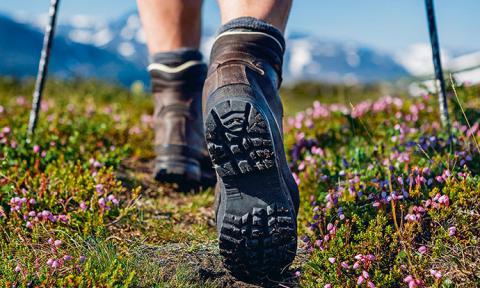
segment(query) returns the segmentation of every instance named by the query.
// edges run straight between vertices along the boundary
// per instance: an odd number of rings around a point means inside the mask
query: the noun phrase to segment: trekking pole
[[[43,46],[36,79],[35,88],[32,101],[32,108],[31,108],[28,126],[27,143],[30,143],[31,139],[34,134],[38,118],[38,116],[41,104],[42,94],[45,82],[47,77],[48,67],[49,58],[53,40],[55,30],[55,26],[58,8],[60,0],[51,0],[49,12],[49,22],[46,27],[43,42]]]
[[[440,110],[441,121],[444,126],[447,130],[448,134],[450,135],[451,126],[448,111],[448,106],[446,88],[442,67],[441,62],[439,43],[434,9],[433,0],[425,0],[429,32],[432,51],[433,61],[435,73],[435,87],[437,87],[437,80],[439,83],[440,87],[438,95]]]

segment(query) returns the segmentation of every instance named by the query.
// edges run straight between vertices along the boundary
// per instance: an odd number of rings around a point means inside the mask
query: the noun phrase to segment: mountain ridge
[[[91,77],[117,81],[127,86],[138,80],[148,85],[148,75],[145,70],[148,60],[148,53],[137,12],[132,11],[111,22],[98,22],[81,15],[74,17],[67,23],[59,23],[52,52],[52,60],[50,70],[53,75],[61,77]],[[366,46],[347,42],[324,40],[306,33],[292,32],[287,35],[287,47],[284,63],[284,78],[286,82],[292,82],[305,80],[350,83],[364,83],[395,80],[409,75],[406,69],[395,61],[393,56]],[[0,15],[3,22],[9,21],[9,29],[0,29],[0,41],[6,44],[0,51],[8,54],[16,61],[11,61],[8,65],[0,64],[0,73],[22,77],[35,75],[43,37],[36,27],[42,22],[34,18],[24,21],[17,21],[11,17]],[[215,35],[210,26],[203,30],[202,52],[208,60],[208,52]],[[6,40],[14,33],[23,35],[22,43],[11,43]]]

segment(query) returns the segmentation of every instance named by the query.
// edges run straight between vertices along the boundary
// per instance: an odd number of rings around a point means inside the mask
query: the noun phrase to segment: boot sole
[[[296,222],[291,200],[287,197],[286,185],[278,168],[274,138],[271,125],[267,114],[262,111],[258,105],[249,99],[236,100],[231,98],[213,106],[206,118],[205,127],[207,147],[216,171],[224,185],[221,196],[223,211],[218,215],[220,253],[224,258],[225,267],[238,277],[259,279],[279,274],[290,265],[295,256],[297,243]]]
[[[181,157],[181,159],[171,158],[171,156],[157,156],[155,164],[155,171],[154,176],[157,181],[162,182],[170,183],[174,183],[188,187],[200,184],[201,178],[201,170],[199,164],[188,160]]]

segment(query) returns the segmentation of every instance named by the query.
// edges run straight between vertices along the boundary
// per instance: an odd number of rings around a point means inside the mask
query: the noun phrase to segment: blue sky
[[[428,42],[428,37],[423,0],[325,0],[295,0],[287,31],[305,31],[327,39],[349,40],[372,46],[389,52],[400,51],[413,43]],[[477,15],[480,10],[480,0],[436,0],[437,19],[440,32],[440,40],[443,47],[458,50],[480,50],[480,19]],[[85,14],[100,18],[113,19],[132,9],[136,9],[135,0],[61,0],[60,22],[76,14]],[[48,11],[49,0],[5,0],[0,2],[0,12],[12,13],[21,12],[40,14]],[[206,22],[209,26],[215,26],[219,24],[219,13],[214,0],[205,0],[204,11]]]

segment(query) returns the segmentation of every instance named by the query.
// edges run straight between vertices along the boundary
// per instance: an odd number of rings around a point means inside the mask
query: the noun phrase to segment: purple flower
[[[418,248],[418,252],[423,255],[424,254],[428,251],[427,250],[426,246],[422,246]]]
[[[40,152],[40,146],[38,145],[34,145],[33,150],[34,153],[36,154]]]
[[[438,279],[442,277],[442,273],[439,271],[432,269],[430,269],[430,271],[431,275]]]
[[[82,211],[86,211],[87,207],[85,202],[83,200],[80,204],[80,207]]]
[[[367,271],[363,270],[362,272],[362,276],[366,279],[370,278],[369,277],[369,273]]]
[[[416,216],[420,214],[408,214],[403,218],[409,222],[415,222],[421,218]]]
[[[328,261],[333,264],[335,263],[336,259],[332,257],[331,257],[327,259],[329,260]]]
[[[357,270],[358,269],[360,268],[360,263],[359,262],[355,262],[353,265],[353,269]]]
[[[327,228],[328,231],[332,230],[333,226],[333,224],[332,223],[328,223]]]
[[[84,263],[86,261],[86,257],[82,255],[79,257],[79,259],[80,263]]]
[[[297,278],[301,276],[301,272],[300,271],[296,271],[295,274],[295,275]]]
[[[374,283],[370,281],[368,281],[367,284],[368,287],[371,288],[375,288],[376,287]]]
[[[332,284],[328,283],[324,285],[324,288],[332,288]]]
[[[21,272],[21,268],[20,264],[17,264],[15,268],[14,269],[15,272],[17,273]]]
[[[100,195],[104,194],[103,193],[103,186],[102,184],[98,184],[95,186],[96,192]]]
[[[60,263],[56,260],[54,260],[51,265],[52,268],[58,268],[60,265]]]
[[[62,241],[60,240],[55,240],[53,244],[55,247],[59,247],[62,243]]]
[[[68,217],[66,215],[60,214],[62,215],[58,215],[57,218],[58,220],[64,223],[68,223]]]
[[[108,206],[106,206],[106,202],[104,198],[103,197],[99,199],[98,202],[99,206],[103,209],[104,209]]]
[[[449,236],[454,236],[456,234],[456,230],[457,230],[455,226],[450,227],[448,228],[448,232]]]
[[[354,259],[359,260],[361,260],[363,258],[363,254],[356,254],[358,255],[354,256]]]
[[[364,281],[365,280],[363,276],[359,276],[357,281],[357,285],[361,285]]]
[[[63,258],[64,261],[68,261],[72,259],[72,256],[68,255],[64,255]]]
[[[341,265],[344,269],[348,270],[350,267],[347,262],[343,261],[342,263],[341,261]]]
[[[449,197],[447,195],[443,195],[439,197],[437,201],[438,201],[438,203],[442,204],[448,207],[449,205]]]
[[[114,195],[112,195],[112,194],[108,196],[107,199],[107,200],[111,202],[115,205],[118,206],[119,204],[119,202]]]

